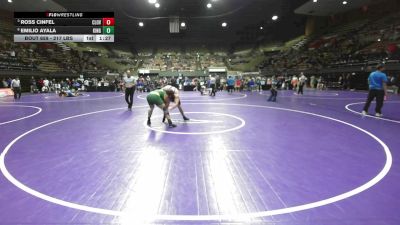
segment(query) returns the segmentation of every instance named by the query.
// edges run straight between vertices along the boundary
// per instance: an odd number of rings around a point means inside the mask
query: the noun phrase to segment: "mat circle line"
[[[47,100],[42,101],[22,102],[17,101],[13,102],[8,102],[0,101],[0,104],[29,104],[48,103],[61,103],[70,102],[89,101],[100,100],[114,98],[121,97],[125,95],[123,94],[119,94],[121,95],[103,97],[95,98],[86,98],[90,96],[83,96],[84,99],[75,99],[81,97],[73,97],[72,100],[64,100],[57,101],[53,100],[45,101]],[[63,97],[66,98],[71,99],[71,97]],[[29,96],[31,96],[30,94]]]
[[[0,122],[0,125],[3,125],[15,122],[29,118],[37,115],[41,113],[42,112],[42,108],[34,106],[24,105],[0,105],[0,107],[14,107],[29,108],[33,108],[39,110],[32,114],[30,114],[30,115],[15,119],[4,122]]]
[[[317,96],[313,97],[313,96],[296,95],[288,96],[283,96],[279,95],[279,90],[278,92],[278,97],[276,98],[286,98],[303,99],[320,99],[337,100],[352,100],[365,99],[365,97],[351,97],[347,98],[343,97],[334,97],[334,96],[334,95],[323,97],[325,96]],[[269,96],[269,94],[267,94],[264,92],[258,94],[264,96]],[[339,96],[339,95],[340,94],[336,95],[335,96]]]
[[[357,102],[355,103],[351,103],[346,105],[345,108],[346,110],[355,114],[362,115],[363,117],[372,118],[374,119],[386,121],[395,123],[400,124],[400,121],[396,120],[389,119],[380,117],[378,117],[370,115],[365,115],[365,116],[360,112],[358,112],[350,108],[351,106],[356,105],[361,105],[366,103],[364,102]],[[400,101],[388,101],[383,104],[400,103]]]
[[[243,127],[246,125],[246,122],[241,118],[237,116],[232,115],[223,113],[209,112],[185,112],[185,114],[212,114],[220,116],[224,116],[228,117],[233,118],[240,121],[242,123],[241,124],[232,128],[222,130],[218,131],[198,132],[178,132],[166,130],[161,130],[153,128],[155,127],[150,126],[150,127],[146,125],[146,120],[144,124],[144,126],[148,128],[147,129],[158,132],[171,134],[184,135],[203,135],[218,134],[225,133],[241,129]],[[179,113],[174,113],[170,115],[174,115]],[[158,117],[153,117],[156,118]]]

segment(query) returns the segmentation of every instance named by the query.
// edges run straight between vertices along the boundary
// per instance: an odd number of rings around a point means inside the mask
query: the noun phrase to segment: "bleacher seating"
[[[260,68],[270,71],[277,70],[296,70],[300,71],[307,70],[318,70],[324,68],[334,68],[349,65],[360,65],[360,66],[383,62],[390,60],[399,60],[399,51],[395,52],[388,52],[388,47],[391,46],[392,50],[396,50],[396,45],[400,45],[400,13],[395,13],[378,20],[361,20],[338,26],[334,29],[330,28],[328,33],[321,33],[312,37],[305,42],[302,42],[303,47],[286,50],[282,50],[272,55],[267,56],[265,60],[260,64]]]

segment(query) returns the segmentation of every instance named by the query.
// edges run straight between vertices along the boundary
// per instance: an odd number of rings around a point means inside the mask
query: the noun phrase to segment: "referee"
[[[369,76],[368,80],[369,86],[369,92],[367,100],[362,112],[363,116],[368,114],[368,110],[372,101],[376,98],[376,105],[375,112],[376,112],[375,116],[380,117],[382,117],[381,108],[382,110],[384,100],[387,95],[387,86],[386,84],[388,81],[386,74],[382,72],[386,69],[383,65],[378,65],[376,71],[371,73]]]
[[[17,100],[15,99],[20,99],[21,97],[21,83],[18,76],[16,78],[12,80],[10,86],[12,90],[14,93],[14,99]]]
[[[216,94],[216,78],[213,76],[211,74],[209,79],[211,91],[210,96],[214,96],[215,98]]]
[[[301,94],[301,95],[305,94],[303,92],[305,84],[306,84],[307,78],[302,72],[301,74],[298,80],[299,80],[298,89],[298,93],[296,94]]]
[[[123,78],[125,90],[125,101],[127,102],[128,106],[128,110],[130,110],[132,109],[133,101],[133,96],[135,91],[136,81],[131,75],[129,72],[126,77]]]

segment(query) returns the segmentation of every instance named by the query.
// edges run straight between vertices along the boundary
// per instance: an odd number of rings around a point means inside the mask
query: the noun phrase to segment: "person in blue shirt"
[[[251,80],[248,82],[248,91],[253,91],[254,89],[255,83],[253,79],[249,79]]]
[[[369,85],[369,92],[367,100],[362,112],[363,116],[368,114],[368,110],[372,101],[376,98],[376,105],[375,112],[376,112],[375,116],[379,117],[383,116],[381,110],[383,106],[383,103],[387,94],[387,86],[386,84],[388,81],[386,74],[382,72],[386,69],[383,65],[379,65],[378,67],[377,65],[377,70],[369,75],[368,81]]]
[[[228,76],[230,77],[227,79],[227,89],[228,93],[233,93],[234,86],[235,82],[235,80],[232,76]]]

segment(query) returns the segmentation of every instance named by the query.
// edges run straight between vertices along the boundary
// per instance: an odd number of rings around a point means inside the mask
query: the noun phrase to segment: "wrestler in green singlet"
[[[169,90],[165,91],[161,89],[157,90],[155,90],[149,93],[147,97],[147,101],[150,107],[149,111],[148,112],[148,118],[147,125],[150,126],[151,124],[151,118],[154,108],[155,105],[161,109],[162,109],[164,113],[164,117],[167,118],[168,122],[170,128],[176,127],[176,125],[172,123],[169,113],[168,109],[170,101],[174,101],[174,92]]]

